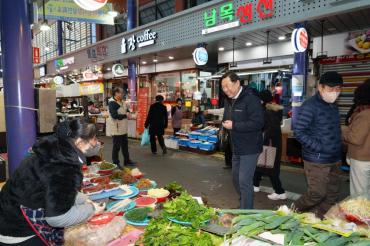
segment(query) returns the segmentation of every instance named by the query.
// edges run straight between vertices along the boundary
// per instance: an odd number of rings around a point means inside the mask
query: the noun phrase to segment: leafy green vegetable
[[[182,185],[181,185],[174,181],[175,182],[172,182],[168,184],[163,188],[167,190],[171,193],[170,194],[169,198],[172,199],[177,197],[181,195],[185,190]]]
[[[125,218],[130,221],[135,222],[141,222],[145,220],[148,216],[148,213],[152,210],[149,208],[138,208],[127,212],[125,215]]]
[[[137,245],[141,243],[145,245],[156,246],[207,246],[220,245],[214,243],[223,241],[218,238],[207,233],[204,233],[194,228],[190,227],[183,226],[170,222],[164,218],[151,221],[145,229],[144,235]]]
[[[212,219],[215,215],[215,211],[213,208],[209,208],[205,206],[200,204],[191,196],[187,192],[183,192],[180,196],[175,199],[171,201],[167,201],[163,206],[163,213],[166,218],[170,218],[175,219],[182,222],[187,222],[191,223],[194,228],[199,228],[203,223],[208,221]]]

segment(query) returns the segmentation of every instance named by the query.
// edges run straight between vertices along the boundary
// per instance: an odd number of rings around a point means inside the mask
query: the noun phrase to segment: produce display
[[[149,212],[153,211],[152,210],[151,208],[145,207],[143,208],[137,208],[127,212],[125,215],[125,218],[130,221],[135,222],[141,222],[147,219]]]
[[[100,170],[110,170],[116,168],[116,165],[112,163],[104,162],[102,162],[99,166]]]
[[[156,198],[161,198],[169,196],[170,192],[169,191],[162,188],[158,189],[150,189],[148,192],[148,196],[150,196]]]
[[[215,211],[213,208],[209,208],[205,206],[200,204],[191,196],[187,192],[183,192],[179,197],[163,204],[163,215],[167,218],[176,220],[180,222],[190,223],[193,227],[198,228],[203,224],[210,221],[215,215]]]
[[[169,191],[170,193],[169,198],[172,199],[177,197],[181,195],[181,193],[185,191],[185,190],[181,185],[176,182],[172,182],[168,184],[163,188]]]
[[[152,188],[153,184],[151,180],[147,179],[140,179],[136,186],[139,190],[149,189]]]
[[[123,173],[122,178],[122,182],[125,184],[132,184],[136,182],[137,181],[132,175],[127,173]]]

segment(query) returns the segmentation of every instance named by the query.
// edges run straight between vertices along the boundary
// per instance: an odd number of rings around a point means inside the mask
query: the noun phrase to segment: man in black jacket
[[[145,128],[149,128],[150,139],[151,145],[151,150],[153,154],[157,154],[156,137],[157,137],[159,143],[163,151],[163,155],[164,154],[168,153],[166,147],[164,143],[164,137],[163,139],[164,131],[168,125],[168,119],[167,108],[163,104],[164,99],[162,95],[157,95],[156,97],[156,101],[155,103],[151,105],[145,124]]]
[[[222,89],[230,100],[225,100],[225,106],[223,122],[223,127],[231,131],[231,138],[233,154],[233,162],[232,166],[233,172],[233,180],[235,188],[240,196],[240,209],[253,209],[253,178],[257,162],[258,156],[262,151],[263,140],[262,135],[262,131],[264,124],[264,112],[259,98],[253,94],[252,90],[246,86],[241,86],[239,78],[234,72],[228,72],[222,76],[221,83]]]

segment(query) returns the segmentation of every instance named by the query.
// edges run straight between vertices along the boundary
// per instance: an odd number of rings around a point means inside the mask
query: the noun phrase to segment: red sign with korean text
[[[33,47],[33,63],[35,64],[39,64],[40,62],[40,48],[36,47]]]
[[[370,53],[366,53],[368,54],[357,54],[353,55],[337,56],[325,58],[320,60],[320,64],[331,64],[344,63],[360,61],[366,61],[370,60]]]
[[[144,131],[146,118],[148,113],[149,101],[149,88],[147,87],[143,87],[145,88],[139,88],[138,99],[137,113],[136,128],[137,133],[142,134]]]

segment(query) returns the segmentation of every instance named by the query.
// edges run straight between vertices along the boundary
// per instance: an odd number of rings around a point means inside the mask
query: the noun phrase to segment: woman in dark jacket
[[[204,126],[205,122],[205,118],[203,113],[200,109],[200,106],[196,106],[195,109],[195,111],[193,115],[192,122],[193,126],[195,127],[202,128]]]
[[[82,165],[85,161],[85,155],[94,152],[97,143],[95,126],[83,123],[77,120],[64,122],[56,127],[56,134],[42,138],[32,147],[33,153],[26,157],[7,182],[0,193],[0,245],[63,245],[63,228],[85,222],[96,212],[100,212],[103,208],[89,201],[85,195],[79,192],[83,177],[81,170]]]
[[[160,145],[163,151],[163,155],[167,153],[167,151],[166,147],[164,143],[164,137],[163,139],[164,132],[168,125],[168,118],[167,109],[165,105],[163,105],[164,97],[160,95],[156,95],[156,102],[150,106],[149,112],[145,123],[145,128],[149,127],[149,131],[151,146],[151,150],[153,154],[157,154],[157,150],[156,139],[157,138]]]
[[[256,193],[260,191],[259,187],[262,176],[264,175],[269,177],[275,192],[267,197],[272,200],[283,200],[287,199],[285,191],[282,187],[280,179],[280,165],[281,161],[282,141],[281,123],[283,114],[283,107],[277,104],[270,103],[274,100],[273,99],[271,92],[267,90],[261,92],[259,96],[263,103],[265,110],[264,142],[266,146],[270,145],[277,148],[274,166],[272,169],[261,168],[257,167],[254,177],[254,189]]]

